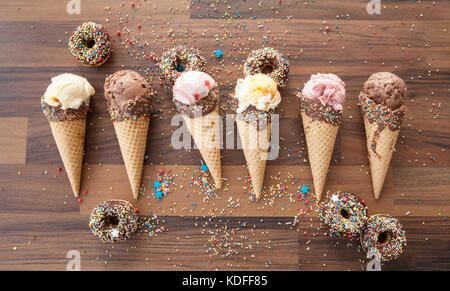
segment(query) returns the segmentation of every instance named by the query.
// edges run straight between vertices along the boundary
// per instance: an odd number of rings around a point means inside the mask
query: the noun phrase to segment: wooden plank
[[[114,246],[103,244],[87,230],[87,220],[75,214],[26,214],[14,215],[3,212],[0,216],[5,223],[0,225],[0,231],[4,234],[0,238],[0,269],[19,270],[65,270],[69,260],[65,257],[69,250],[78,250],[81,255],[81,270],[362,270],[366,267],[365,254],[358,248],[358,241],[330,238],[315,218],[305,218],[298,227],[293,227],[286,223],[292,222],[292,218],[217,218],[213,219],[198,217],[160,217],[156,227],[164,226],[167,231],[158,233],[155,237],[149,237],[144,233],[138,233],[129,240]],[[407,233],[408,243],[403,256],[382,266],[382,270],[446,270],[449,266],[449,238],[448,225],[443,219],[427,217],[399,217]],[[227,233],[226,241],[239,244],[229,249],[235,254],[225,258],[226,250],[220,251],[218,255],[211,256],[211,250],[220,245],[212,243],[212,232],[216,232],[217,236]]]
[[[0,118],[0,164],[25,164],[26,158],[27,141],[28,119],[26,118]]]

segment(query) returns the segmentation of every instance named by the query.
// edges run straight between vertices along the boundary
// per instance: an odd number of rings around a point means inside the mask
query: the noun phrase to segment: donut
[[[389,261],[398,258],[403,252],[407,242],[406,238],[406,234],[398,219],[387,215],[372,215],[367,221],[366,226],[361,236],[361,246],[367,251],[373,250],[379,253],[382,261]]]
[[[161,77],[168,86],[173,86],[176,80],[182,72],[189,71],[204,71],[206,66],[206,59],[202,55],[200,51],[194,48],[188,48],[184,46],[178,46],[163,52],[158,63],[160,71]]]
[[[285,87],[288,80],[289,68],[289,60],[276,50],[272,48],[262,48],[252,52],[245,62],[243,69],[244,76],[252,75],[260,73],[268,74],[277,84],[279,88]]]
[[[75,57],[77,61],[85,65],[92,66],[100,66],[105,63],[110,56],[111,52],[111,48],[110,37],[102,25],[92,22],[86,22],[76,28],[69,40],[68,46],[71,52]]]
[[[89,227],[92,233],[106,243],[113,243],[123,241],[129,238],[138,228],[138,216],[134,207],[129,202],[122,200],[109,200],[98,204],[91,214],[89,220]]]
[[[319,204],[318,212],[320,220],[324,222],[330,229],[330,233],[332,236],[339,235],[346,236],[351,238],[358,237],[364,228],[367,218],[367,206],[365,206],[364,201],[359,199],[357,196],[347,192],[338,192],[330,196],[323,203]]]

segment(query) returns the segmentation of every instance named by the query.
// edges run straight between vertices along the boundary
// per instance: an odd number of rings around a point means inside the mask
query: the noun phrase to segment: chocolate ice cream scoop
[[[406,91],[406,86],[403,80],[396,75],[392,73],[388,72],[379,72],[371,75],[368,80],[364,83],[363,88],[363,92],[367,94],[367,96],[377,104],[386,106],[392,110],[394,110],[400,107],[405,103]]]
[[[108,105],[111,108],[117,109],[120,108],[125,108],[128,104],[130,100],[135,100],[144,98],[148,98],[147,97],[149,91],[149,87],[147,82],[141,75],[136,72],[129,70],[123,70],[115,73],[107,77],[104,85],[105,91],[105,98],[107,99]]]
[[[155,94],[149,86],[145,79],[141,75],[134,71],[128,70],[121,70],[107,77],[104,85],[105,97],[107,101],[110,114],[113,121],[119,121],[132,118],[136,119],[143,115],[148,116],[150,112],[151,102],[151,97]]]

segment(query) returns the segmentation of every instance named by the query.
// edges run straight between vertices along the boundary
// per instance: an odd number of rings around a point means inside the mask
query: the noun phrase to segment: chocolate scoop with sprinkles
[[[363,115],[367,141],[367,145],[371,171],[374,195],[377,200],[380,197],[384,182],[398,136],[404,113],[406,109],[404,105],[406,96],[406,86],[403,80],[394,74],[389,72],[379,72],[371,75],[369,79],[364,84],[363,89],[359,96],[359,105]]]

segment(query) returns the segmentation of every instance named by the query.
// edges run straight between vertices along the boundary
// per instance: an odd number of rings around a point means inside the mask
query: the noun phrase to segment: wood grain
[[[340,190],[352,191],[364,199],[371,213],[388,213],[399,218],[407,232],[408,242],[406,253],[397,260],[383,265],[383,270],[450,270],[450,241],[447,218],[450,212],[450,157],[448,151],[450,143],[450,40],[448,36],[450,1],[382,1],[381,15],[367,15],[365,1],[347,0],[295,1],[200,1],[136,1],[137,9],[132,9],[128,1],[82,1],[81,15],[67,15],[65,8],[67,1],[0,1],[0,114],[0,220],[0,270],[66,270],[68,250],[80,250],[83,270],[361,270],[366,266],[365,255],[356,242],[328,237],[315,214],[316,206],[311,192],[308,206],[303,199],[292,202],[286,197],[255,202],[249,201],[245,162],[241,149],[222,150],[223,175],[226,188],[206,203],[198,186],[190,185],[192,174],[200,166],[201,156],[197,150],[175,150],[170,145],[170,138],[176,128],[170,125],[175,109],[168,89],[160,85],[157,68],[149,56],[158,55],[168,47],[180,44],[198,47],[208,60],[207,71],[219,82],[221,95],[220,107],[221,115],[230,114],[229,100],[247,55],[263,45],[275,47],[289,58],[290,70],[288,86],[280,91],[283,99],[277,112],[280,116],[280,151],[277,159],[268,162],[265,184],[267,188],[285,185],[288,193],[295,193],[299,187],[312,184],[302,124],[295,95],[314,72],[336,73],[345,81],[347,92],[343,123],[339,131],[325,189],[331,193]],[[123,68],[140,71],[158,92],[149,131],[141,197],[133,201],[112,123],[109,119],[103,94],[105,76]],[[407,110],[380,201],[373,199],[363,123],[357,103],[358,92],[369,75],[378,71],[391,71],[403,78],[408,86]],[[96,90],[88,120],[83,171],[81,204],[73,197],[62,163],[47,121],[41,114],[39,100],[54,75],[69,72],[85,76]],[[156,226],[166,229],[153,237],[141,232],[125,243],[112,246],[101,243],[88,231],[87,222],[89,213],[98,202],[113,198],[129,199],[144,217],[158,216]],[[102,23],[111,34],[114,51],[109,61],[99,69],[79,66],[66,48],[68,37],[76,26],[88,19]],[[161,169],[174,176],[173,190],[163,199],[155,199],[152,184]],[[235,244],[229,249],[234,255],[225,257],[227,248],[219,243],[221,237]],[[294,217],[309,206],[313,210],[300,216],[298,225],[293,226]],[[214,58],[214,51],[220,49],[225,55],[220,59]],[[231,208],[229,198],[241,206]]]
[[[0,136],[2,136],[2,139],[0,139],[0,164],[25,164],[26,158],[27,140],[28,118],[0,118]]]

